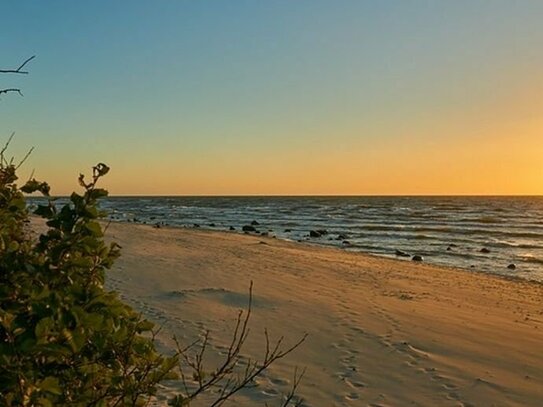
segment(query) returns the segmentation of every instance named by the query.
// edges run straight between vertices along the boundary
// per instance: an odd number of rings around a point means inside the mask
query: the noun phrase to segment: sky
[[[36,178],[50,182],[53,194],[68,194],[77,187],[77,175],[104,161],[112,168],[102,185],[116,195],[543,195],[543,0],[506,1],[497,0],[269,1],[98,1],[88,2],[32,0],[0,3],[0,68],[13,68],[33,54],[37,57],[28,65],[29,75],[1,75],[0,88],[20,86],[25,97],[9,94],[0,97],[0,141],[17,132],[10,151],[20,158],[31,145],[36,148],[22,170],[22,179],[33,170]]]

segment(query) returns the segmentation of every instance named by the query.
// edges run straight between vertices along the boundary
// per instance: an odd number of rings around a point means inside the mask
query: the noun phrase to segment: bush
[[[94,167],[92,180],[87,183],[82,175],[79,180],[84,189],[83,195],[72,193],[69,203],[57,210],[53,202],[38,207],[35,213],[47,220],[48,231],[34,240],[26,226],[30,218],[23,193],[40,192],[48,197],[49,189],[48,184],[30,180],[20,190],[16,184],[16,167],[2,158],[0,169],[0,404],[10,406],[55,405],[86,406],[138,405],[156,392],[156,384],[165,378],[172,378],[172,369],[177,363],[177,357],[167,358],[156,353],[152,338],[141,335],[152,331],[153,324],[143,319],[129,307],[121,302],[115,293],[104,291],[105,272],[119,255],[119,248],[116,244],[106,245],[102,239],[103,231],[97,220],[104,215],[97,207],[97,200],[107,195],[107,191],[96,187],[97,181],[109,171],[103,163]]]

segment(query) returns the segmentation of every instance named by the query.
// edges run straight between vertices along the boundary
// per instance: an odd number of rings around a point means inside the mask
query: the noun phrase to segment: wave
[[[440,206],[435,206],[431,208],[432,210],[437,211],[464,211],[469,209],[464,206],[444,205],[438,205]]]
[[[478,218],[470,220],[477,223],[490,224],[502,223],[503,222],[501,218],[490,216],[485,216]]]
[[[238,229],[251,220],[259,221],[261,230],[271,229],[279,237],[294,240],[305,239],[311,229],[326,229],[330,232],[326,238],[312,239],[312,243],[344,247],[349,250],[362,251],[389,256],[397,248],[410,253],[425,253],[430,262],[468,268],[472,264],[476,264],[478,270],[487,271],[502,270],[504,262],[519,262],[522,266],[522,272],[527,271],[543,276],[543,200],[526,198],[378,197],[208,197],[177,197],[135,198],[107,198],[103,205],[115,219],[127,221],[136,218],[142,222],[165,222],[170,225],[187,226],[198,223],[203,227],[212,223],[216,225],[213,229],[228,229],[231,224]],[[336,240],[339,234],[347,234],[350,246],[342,245],[342,240]],[[491,250],[490,254],[478,253],[483,246]],[[524,255],[526,251],[534,252],[532,257]],[[447,249],[453,243],[459,246]]]
[[[532,255],[519,255],[518,258],[527,263],[539,264],[543,265],[543,258],[539,258]]]

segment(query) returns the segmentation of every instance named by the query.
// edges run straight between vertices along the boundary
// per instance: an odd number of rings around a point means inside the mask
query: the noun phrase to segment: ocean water
[[[102,200],[102,208],[109,210],[110,218],[119,221],[155,224],[159,223],[179,227],[193,227],[196,223],[202,228],[227,231],[232,225],[241,234],[241,227],[255,221],[259,223],[257,230],[282,239],[306,242],[326,246],[336,246],[348,251],[363,252],[411,262],[410,257],[400,257],[395,254],[396,250],[423,256],[426,263],[457,267],[479,272],[495,273],[543,281],[543,196],[537,197],[113,197]],[[309,231],[323,229],[329,233],[315,239],[309,236]],[[508,264],[516,264],[516,270],[507,269]],[[490,252],[482,252],[483,247]]]
[[[495,273],[543,281],[543,197],[114,197],[103,200],[102,205],[115,220],[155,224],[159,223],[180,227],[194,227],[195,223],[202,228],[227,231],[231,226],[241,233],[241,227],[255,221],[260,224],[256,227],[259,232],[266,232],[281,239],[306,242],[326,246],[336,246],[348,251],[357,251],[409,261],[411,257],[401,257],[394,254],[399,250],[409,254],[424,256],[424,262],[462,268],[478,272]],[[309,231],[323,229],[329,233],[315,239],[309,236]],[[507,269],[509,264],[515,264],[516,270]]]

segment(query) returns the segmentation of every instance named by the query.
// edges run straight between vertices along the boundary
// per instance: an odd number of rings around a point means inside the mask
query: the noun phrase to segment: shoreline
[[[321,197],[261,198],[241,197],[237,199],[221,197],[128,198],[117,197],[101,201],[101,207],[108,212],[108,219],[129,223],[156,224],[184,228],[199,227],[217,231],[241,230],[243,226],[255,227],[257,233],[266,232],[282,239],[315,243],[324,247],[333,246],[352,251],[359,251],[394,259],[396,253],[421,256],[429,263],[468,270],[476,269],[488,273],[519,276],[529,280],[543,281],[543,228],[543,207],[539,199],[499,198],[495,201],[479,197],[472,202],[461,197],[436,198],[380,197],[373,199],[361,197]]]
[[[349,246],[343,246],[321,243],[309,239],[304,240],[300,240],[285,238],[274,235],[262,235],[258,233],[248,232],[244,232],[240,229],[232,230],[220,230],[208,228],[204,226],[195,227],[187,225],[181,226],[162,224],[158,227],[150,223],[127,221],[116,219],[108,219],[101,221],[105,224],[110,223],[139,226],[144,226],[155,229],[194,231],[215,234],[232,234],[242,236],[249,236],[260,239],[270,239],[298,245],[306,245],[311,247],[335,250],[341,253],[347,253],[364,256],[368,256],[377,259],[384,259],[395,262],[404,263],[423,264],[440,269],[444,269],[464,272],[472,274],[480,274],[497,277],[505,280],[534,283],[543,286],[543,280],[541,280],[509,274],[479,270],[475,267],[465,267],[431,262],[425,259],[420,262],[416,262],[409,259],[402,259],[396,255],[385,255],[377,254],[361,250],[348,250]],[[391,249],[391,252],[396,249]]]
[[[274,337],[284,335],[286,343],[293,343],[306,332],[310,335],[303,345],[261,377],[255,387],[242,393],[236,400],[236,406],[262,405],[265,401],[276,406],[282,392],[288,392],[294,366],[306,367],[307,371],[298,392],[308,406],[402,405],[443,406],[474,405],[537,406],[543,397],[543,356],[540,351],[543,340],[543,286],[540,282],[466,270],[393,259],[334,248],[251,235],[194,228],[160,227],[111,221],[106,236],[123,246],[121,257],[107,279],[108,288],[117,290],[123,299],[163,328],[158,343],[160,350],[172,349],[171,335],[177,335],[186,342],[197,337],[208,328],[211,336],[210,365],[218,361],[227,342],[238,310],[246,306],[250,281],[254,281],[252,331],[243,355],[256,359],[262,353],[262,331],[266,326]],[[163,388],[162,398],[175,393],[175,384]]]

